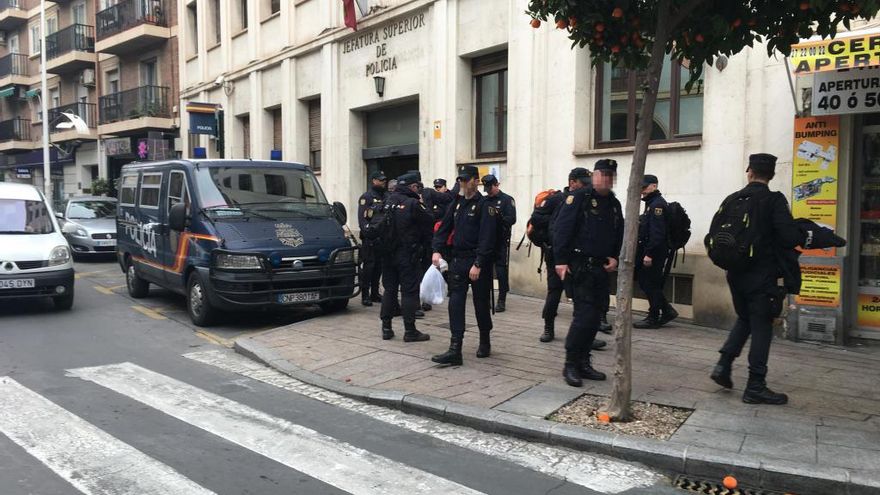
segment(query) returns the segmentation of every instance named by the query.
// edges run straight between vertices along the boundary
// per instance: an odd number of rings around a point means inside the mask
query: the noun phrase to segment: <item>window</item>
[[[56,108],[60,106],[60,88],[56,86],[56,87],[49,89],[49,95],[48,104],[49,108]]]
[[[233,3],[237,6],[237,18],[238,22],[236,26],[236,32],[244,30],[248,28],[248,0],[237,0]]]
[[[189,40],[188,47],[188,55],[192,56],[198,54],[199,47],[198,32],[198,15],[196,2],[195,1],[187,5],[187,39]]]
[[[145,208],[158,208],[159,203],[162,173],[155,173],[153,174],[144,174],[142,179],[140,195],[140,202],[139,206]]]
[[[239,120],[241,130],[242,148],[243,155],[242,158],[250,158],[250,125],[249,116],[243,116],[238,118]]]
[[[40,34],[40,29],[39,24],[34,24],[30,26],[31,55],[35,55],[40,54],[40,41],[41,43]]]
[[[262,0],[262,18],[267,18],[279,12],[280,12],[280,0]]]
[[[597,76],[597,130],[596,141],[598,145],[633,145],[635,140],[635,131],[639,110],[644,97],[643,85],[646,78],[644,71],[630,71],[612,67],[607,63],[599,66]],[[703,84],[701,79],[694,86],[689,94],[684,88],[689,76],[688,70],[671,60],[667,60],[662,70],[658,95],[651,135],[651,141],[660,142],[691,138],[702,133]]]
[[[282,112],[281,108],[272,109],[271,111],[273,126],[273,150],[282,150],[283,146],[282,142],[283,138]]]
[[[476,139],[476,153],[477,157],[496,156],[502,156],[506,153],[507,137],[507,83],[508,79],[507,60],[507,51],[474,59],[472,63],[476,94]]]
[[[278,196],[287,196],[287,184],[285,176],[281,175],[267,174],[264,175],[266,194]]]
[[[107,94],[114,94],[119,92],[119,73],[117,69],[106,71],[105,76],[106,80]]]
[[[140,62],[140,68],[141,86],[158,86],[157,62],[155,58]]]
[[[220,0],[211,0],[211,7],[213,36],[213,40],[215,44],[221,44],[221,21]]]
[[[321,107],[320,98],[309,100],[309,110],[308,114],[309,118],[309,147],[311,168],[315,171],[321,171]]]
[[[46,18],[47,26],[47,35],[50,34],[57,32],[58,25],[58,21],[57,17]]]
[[[189,200],[185,176],[182,171],[172,171],[169,178],[168,207],[169,211],[172,206],[182,202],[188,206],[189,206]]]
[[[119,200],[121,205],[130,206],[134,206],[135,202],[137,182],[137,175],[127,175],[122,178]]]
[[[10,53],[20,53],[19,34],[9,35],[7,45]]]
[[[84,2],[78,2],[73,4],[71,8],[71,16],[74,24],[86,25],[86,7]]]
[[[252,175],[248,174],[238,174],[238,189],[244,191],[253,191],[253,184]]]

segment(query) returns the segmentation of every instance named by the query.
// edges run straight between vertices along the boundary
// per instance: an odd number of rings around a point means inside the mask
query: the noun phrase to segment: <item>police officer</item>
[[[618,258],[622,244],[624,224],[621,205],[612,191],[617,165],[616,160],[602,159],[596,163],[592,177],[592,188],[581,188],[569,194],[560,208],[553,230],[553,254],[556,262],[555,271],[562,280],[570,279],[574,314],[566,340],[566,354],[563,377],[570,386],[579,387],[583,385],[582,379],[605,380],[606,375],[592,368],[590,355],[592,344],[596,336],[609,288],[609,274],[617,270]]]
[[[501,191],[498,179],[492,173],[482,177],[482,183],[490,205],[500,213],[498,238],[495,250],[496,256],[494,267],[499,286],[499,294],[495,308],[495,312],[504,312],[506,308],[506,296],[510,289],[509,284],[509,255],[512,227],[516,222],[516,208],[514,199],[509,195]]]
[[[455,196],[447,187],[445,179],[439,178],[434,180],[433,185],[433,189],[425,189],[424,194],[425,205],[432,214],[435,221],[440,221],[444,217],[449,205],[453,200]]]
[[[459,170],[458,179],[460,192],[448,211],[434,237],[433,263],[439,266],[441,259],[440,251],[446,244],[448,238],[452,235],[451,260],[449,268],[449,312],[451,335],[450,347],[447,352],[432,357],[432,362],[448,365],[461,365],[463,361],[461,352],[465,326],[465,310],[468,288],[473,287],[473,304],[480,334],[477,358],[489,357],[491,351],[490,334],[492,323],[490,311],[490,296],[492,284],[492,264],[494,260],[499,214],[477,190],[479,179],[478,169],[473,166],[462,166]]]
[[[645,204],[645,209],[639,220],[638,249],[636,259],[636,275],[640,287],[647,297],[650,305],[648,314],[644,320],[633,324],[633,328],[648,329],[656,329],[678,317],[677,311],[669,304],[663,292],[665,281],[665,267],[669,250],[666,217],[668,204],[658,189],[658,178],[653,175],[644,175],[642,183],[642,200]]]
[[[379,290],[380,278],[382,273],[381,262],[371,242],[363,239],[361,234],[362,243],[361,250],[361,256],[363,263],[360,276],[360,285],[363,306],[372,306],[373,302],[382,302]],[[386,187],[387,179],[384,173],[379,170],[370,174],[371,188],[360,196],[358,210],[358,220],[361,233],[369,223],[374,212],[382,208],[386,197]]]
[[[419,284],[423,271],[420,265],[422,253],[421,245],[426,226],[430,228],[431,216],[420,199],[417,190],[418,179],[415,174],[409,173],[398,177],[396,188],[386,201],[392,208],[397,243],[382,261],[384,291],[380,316],[382,323],[382,339],[388,340],[394,337],[392,321],[398,302],[397,297],[399,287],[401,294],[400,307],[404,322],[404,342],[419,342],[429,340],[429,335],[419,332],[415,325],[415,315],[419,302]]]
[[[756,209],[759,216],[755,219],[754,228],[759,229],[753,249],[752,261],[747,269],[727,272],[727,280],[738,319],[720,351],[721,356],[711,375],[713,381],[726,388],[732,388],[731,370],[733,362],[740,354],[747,341],[751,336],[748,382],[742,398],[745,403],[782,405],[788,402],[786,394],[773,392],[766,385],[767,366],[772,335],[772,322],[781,313],[784,293],[777,285],[777,281],[783,274],[781,259],[777,254],[780,250],[789,251],[804,243],[804,237],[793,218],[784,195],[770,191],[768,185],[775,174],[776,156],[761,153],[750,155],[747,173],[748,185],[740,191],[728,197],[722,205],[745,195],[761,203]]]

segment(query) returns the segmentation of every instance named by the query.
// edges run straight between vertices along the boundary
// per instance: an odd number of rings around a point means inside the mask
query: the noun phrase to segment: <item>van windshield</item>
[[[0,199],[0,234],[22,235],[37,234],[48,234],[54,232],[54,227],[48,210],[44,202],[27,200],[11,199]]]
[[[316,179],[311,172],[294,168],[272,167],[240,167],[230,166],[202,168],[196,171],[195,176],[203,210],[214,218],[231,218],[253,216],[264,218],[311,217],[325,216],[329,214],[330,208]]]

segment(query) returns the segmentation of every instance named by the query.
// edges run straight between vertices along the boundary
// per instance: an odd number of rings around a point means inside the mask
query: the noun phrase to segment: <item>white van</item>
[[[0,299],[51,297],[57,309],[66,310],[72,308],[74,297],[74,272],[70,249],[51,208],[40,191],[31,185],[0,182]]]

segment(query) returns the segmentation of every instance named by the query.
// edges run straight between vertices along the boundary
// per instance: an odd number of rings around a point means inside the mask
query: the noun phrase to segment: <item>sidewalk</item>
[[[880,493],[880,347],[844,348],[776,340],[771,350],[769,386],[790,396],[787,406],[749,406],[739,400],[747,377],[745,355],[738,362],[734,373],[735,389],[727,392],[708,378],[726,332],[679,323],[659,330],[635,330],[633,336],[633,399],[695,409],[693,413],[669,441],[650,440],[550,423],[542,418],[583,393],[609,395],[612,382],[586,382],[582,390],[566,386],[561,377],[564,338],[570,319],[571,305],[561,304],[556,341],[545,345],[537,341],[542,329],[541,300],[509,295],[507,312],[495,315],[491,358],[476,360],[476,324],[469,304],[464,367],[438,368],[429,358],[448,347],[448,315],[445,305],[438,306],[417,324],[433,338],[427,343],[403,344],[401,320],[395,319],[395,340],[381,341],[377,307],[365,308],[353,301],[348,312],[309,320],[236,341],[236,349],[283,371],[354,396],[392,398],[398,405],[408,397],[419,403],[414,409],[483,428],[495,429],[617,455],[693,476],[737,472],[741,484],[804,493]],[[610,374],[613,363],[613,337],[599,335],[610,342],[607,350],[594,352],[594,366]],[[467,414],[448,414],[456,407]]]

